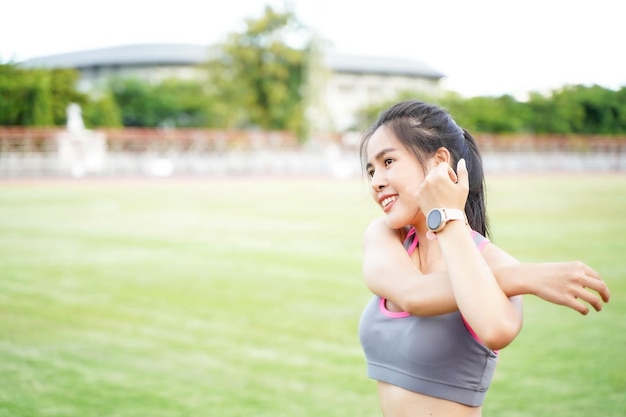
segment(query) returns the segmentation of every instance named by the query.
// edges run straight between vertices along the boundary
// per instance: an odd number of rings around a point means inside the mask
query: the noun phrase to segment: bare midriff
[[[378,389],[380,402],[384,417],[480,417],[482,413],[482,407],[471,407],[458,403],[421,394],[409,391],[399,387],[382,382],[378,382]]]

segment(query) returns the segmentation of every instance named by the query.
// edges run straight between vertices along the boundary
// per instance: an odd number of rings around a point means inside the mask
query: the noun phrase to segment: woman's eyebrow
[[[378,160],[382,158],[388,153],[394,151],[395,151],[398,149],[391,147],[387,148],[385,148],[380,151],[375,155],[374,160]],[[372,166],[372,162],[368,162],[366,166],[366,168],[368,168]]]

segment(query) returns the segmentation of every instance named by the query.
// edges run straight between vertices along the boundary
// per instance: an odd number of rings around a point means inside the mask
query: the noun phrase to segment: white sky
[[[626,87],[626,2],[622,0],[509,0],[389,0],[379,1],[357,0],[291,0],[298,17],[332,43],[335,50],[348,53],[418,59],[446,74],[444,86],[467,96],[512,94],[520,96],[529,91],[543,91],[569,84],[598,84],[610,88]],[[21,60],[33,57],[131,43],[156,42],[182,42],[209,44],[221,41],[227,33],[242,30],[244,18],[258,18],[267,3],[281,7],[286,0],[178,0],[174,1],[154,0],[0,0],[0,61]]]

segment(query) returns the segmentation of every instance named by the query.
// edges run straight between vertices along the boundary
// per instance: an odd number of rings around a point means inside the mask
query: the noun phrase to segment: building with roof
[[[317,77],[315,89],[318,96],[315,106],[309,113],[313,121],[320,129],[339,132],[355,128],[357,111],[365,106],[391,99],[403,91],[417,91],[435,95],[439,90],[439,81],[444,75],[421,61],[387,57],[361,56],[327,53],[319,67],[326,69],[324,76]],[[157,81],[173,77],[187,79],[199,76],[198,66],[207,61],[211,53],[211,46],[192,44],[133,44],[33,58],[20,64],[25,67],[74,68],[80,72],[79,88],[84,91],[94,89],[111,77],[140,77],[148,80]]]
[[[326,59],[326,65],[330,72],[323,89],[323,101],[325,109],[332,115],[332,125],[340,130],[347,130],[355,127],[357,111],[366,106],[393,99],[400,93],[404,91],[416,91],[432,95],[436,94],[439,90],[439,82],[443,74],[422,62],[413,60],[385,57],[327,54]]]
[[[210,48],[206,45],[186,44],[132,44],[39,57],[24,61],[21,65],[28,68],[42,67],[47,68],[74,68],[80,72],[79,90],[86,91],[96,88],[110,78],[136,77],[157,82],[170,77],[188,79],[199,76],[196,67],[209,59]]]

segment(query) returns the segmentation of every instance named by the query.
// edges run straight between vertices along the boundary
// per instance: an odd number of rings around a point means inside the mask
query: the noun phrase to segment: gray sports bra
[[[359,330],[360,341],[366,357],[368,377],[419,393],[460,403],[470,406],[481,406],[493,376],[497,362],[497,353],[484,346],[476,337],[459,312],[427,317],[413,316],[407,313],[388,311],[384,299],[375,295],[365,308],[360,319]],[[405,246],[411,254],[417,245],[417,236],[413,229],[406,238]],[[472,231],[473,238],[480,250],[490,241],[476,232]]]

